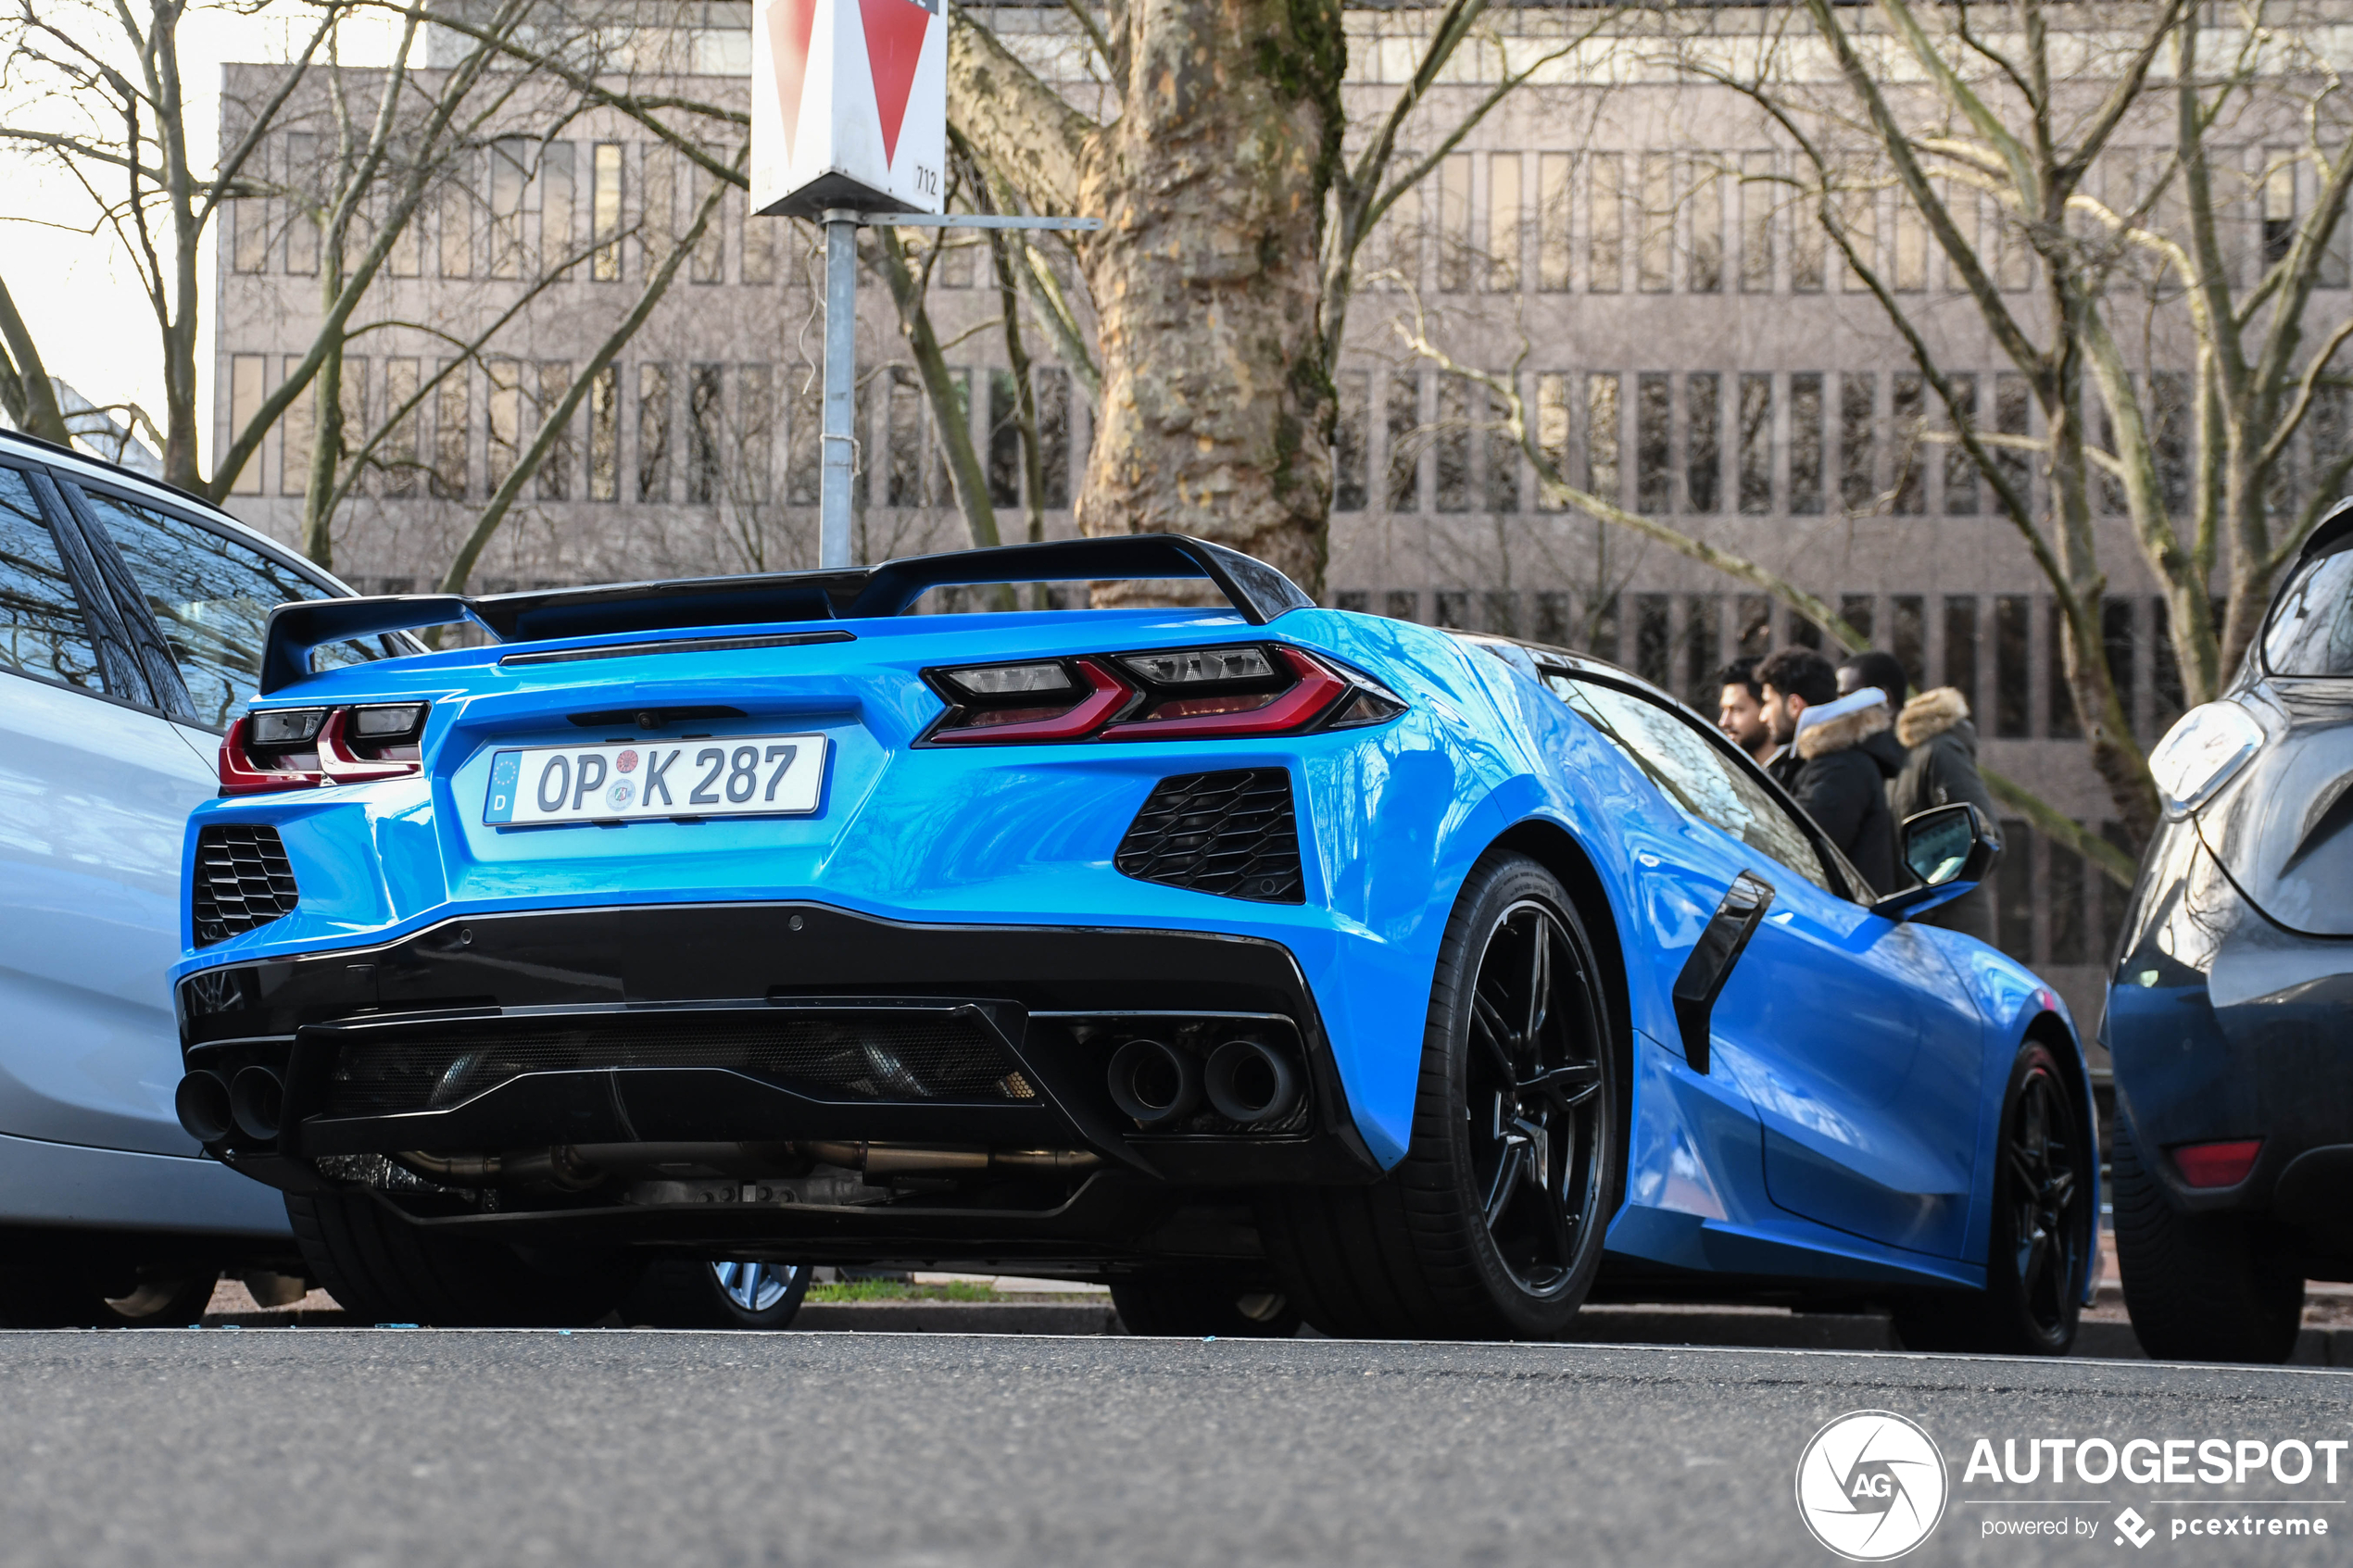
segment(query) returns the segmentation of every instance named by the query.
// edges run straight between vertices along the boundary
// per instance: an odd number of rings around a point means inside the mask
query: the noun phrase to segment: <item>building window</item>
[[[1894,595],[1890,598],[1889,650],[1902,665],[1912,687],[1919,688],[1924,685],[1926,674],[1926,634],[1924,599],[1919,595]]]
[[[1996,287],[2008,292],[2023,291],[2032,284],[2033,254],[2022,230],[2009,220],[2003,204],[1987,196],[1984,207],[1987,240],[1981,241],[1981,255],[1994,255]]]
[[[723,367],[713,364],[700,364],[690,367],[688,395],[688,441],[687,501],[708,505],[721,499],[724,489],[722,475],[724,443],[723,391]]]
[[[1927,289],[1928,239],[1923,216],[1907,193],[1899,190],[1895,194],[1893,270],[1893,287],[1896,293],[1918,293]]]
[[[289,197],[285,237],[286,270],[290,275],[315,276],[319,270],[321,232],[314,205],[318,200],[317,135],[309,132],[292,132],[285,137],[288,165],[286,185],[293,195]]]
[[[279,420],[281,477],[278,494],[294,497],[307,494],[312,447],[317,383],[315,378],[285,408]],[[303,359],[299,355],[282,357],[281,385],[296,371]]]
[[[738,406],[736,421],[733,470],[738,476],[739,494],[744,501],[764,505],[773,498],[773,475],[776,408],[774,368],[766,363],[740,367],[737,375]]]
[[[1873,509],[1877,497],[1876,476],[1877,440],[1876,412],[1877,377],[1874,373],[1845,372],[1840,378],[1840,469],[1842,503],[1847,511],[1859,514]]]
[[[1480,394],[1485,405],[1482,447],[1486,510],[1498,514],[1516,513],[1520,504],[1520,450],[1508,427],[1508,404],[1502,393],[1481,387]],[[1498,380],[1510,383],[1512,371],[1496,372]]]
[[[1957,440],[1946,446],[1943,465],[1944,509],[1948,516],[1974,516],[1979,512],[1980,501],[1978,466],[1967,448]],[[1973,426],[1977,410],[1978,378],[1970,373],[1949,377],[1953,402],[1961,417]]]
[[[1620,598],[1617,594],[1608,594],[1592,608],[1588,650],[1596,657],[1616,664],[1621,660]]]
[[[1773,506],[1772,407],[1772,376],[1768,373],[1743,373],[1739,379],[1740,458],[1739,508],[1745,515],[1769,514]]]
[[[569,420],[557,429],[535,476],[538,498],[545,500],[569,500],[577,452]],[[543,421],[560,407],[571,387],[573,366],[567,361],[547,361],[536,366],[536,398],[534,409],[535,422]]]
[[[2045,656],[2048,734],[2053,738],[2078,738],[2082,732],[2068,675],[2066,658],[2066,641],[2070,632],[2069,623],[2056,597],[2045,601]]]
[[[1720,508],[1721,444],[1720,377],[1716,372],[1696,372],[1686,377],[1686,505],[1690,513],[1711,516]]]
[[[1518,635],[1517,593],[1506,590],[1489,590],[1482,595],[1484,630],[1504,636]]]
[[[1823,408],[1823,375],[1814,372],[1793,373],[1790,383],[1790,511],[1794,515],[1819,515],[1823,509],[1824,412]]]
[[[228,203],[233,233],[232,247],[233,271],[244,274],[258,274],[267,270],[270,247],[270,203],[263,197],[244,197]]]
[[[1713,711],[1719,693],[1714,680],[1722,664],[1720,632],[1722,596],[1710,594],[1686,596],[1685,605],[1684,669],[1683,694],[1685,701],[1704,712]]]
[[[1570,378],[1561,372],[1540,373],[1536,380],[1536,444],[1554,477],[1562,484],[1573,483],[1571,458],[1572,408],[1570,398]],[[1537,504],[1539,509],[1556,510],[1565,508],[1567,502],[1548,487],[1540,483]]]
[[[1641,155],[1641,228],[1638,245],[1638,289],[1647,293],[1663,293],[1671,290],[1676,216],[1674,180],[1676,158],[1669,153],[1647,152]]]
[[[1891,413],[1894,465],[1892,513],[1900,516],[1920,516],[1927,511],[1927,486],[1922,438],[1925,426],[1925,387],[1922,376],[1916,372],[1895,373],[1891,383]]]
[[[670,498],[671,369],[664,363],[644,363],[639,370],[635,497],[640,502],[667,502]]]
[[[925,443],[922,389],[913,370],[904,366],[894,366],[889,369],[886,404],[886,439],[884,458],[886,475],[884,505],[893,508],[917,508],[925,504]]]
[[[1670,599],[1665,594],[1642,594],[1636,596],[1635,670],[1639,675],[1664,689],[1671,685]]]
[[[790,378],[790,399],[786,419],[786,502],[789,506],[818,506],[822,485],[822,388],[816,377],[794,372]]]
[[[1732,648],[1735,657],[1763,659],[1773,651],[1774,604],[1770,597],[1761,595],[1741,595],[1736,597]]]
[[[1797,294],[1822,293],[1829,245],[1818,202],[1810,194],[1792,209],[1790,249],[1791,289]]]
[[[1617,293],[1623,287],[1625,206],[1624,156],[1615,152],[1591,154],[1586,160],[1590,168],[1588,228],[1589,257],[1588,289],[1595,293]]]
[[[1363,590],[1342,590],[1335,596],[1334,608],[1345,612],[1369,614],[1371,598],[1370,592]]]
[[[591,213],[594,241],[597,246],[591,260],[591,279],[600,282],[618,281],[623,275],[621,235],[623,227],[623,146],[608,143],[596,144],[593,155]]]
[[[1687,203],[1690,211],[1691,237],[1685,287],[1692,293],[1718,293],[1723,287],[1725,200],[1723,177],[1713,165],[1689,164],[1690,190]]]
[[[1379,221],[1378,249],[1384,275],[1378,279],[1378,286],[1386,290],[1418,289],[1422,276],[1421,258],[1424,224],[1421,183],[1403,191]],[[1414,156],[1401,151],[1398,155],[1401,164],[1411,165]]]
[[[1334,510],[1344,512],[1363,511],[1368,503],[1368,470],[1370,374],[1366,370],[1341,371],[1336,378],[1337,409],[1334,442]]]
[[[1995,377],[1995,430],[1998,434],[2020,437],[2031,435],[2031,390],[2026,377],[2022,373],[2002,372]],[[2032,460],[2031,452],[2013,446],[1996,447],[1996,464],[2009,488],[2025,505],[2032,506]]]
[[[1622,504],[1621,466],[1620,378],[1617,372],[1590,372],[1586,378],[1586,491],[1614,505]]]
[[[487,395],[485,493],[496,494],[513,471],[522,444],[522,399],[521,369],[517,361],[507,358],[491,358],[484,362]]]
[[[1874,639],[1874,596],[1868,595],[1841,595],[1838,607],[1839,617],[1860,636],[1867,646]]]
[[[2002,595],[1995,597],[1994,618],[1995,734],[1997,738],[2027,738],[2031,734],[2029,660],[2031,599],[2023,595]]]
[[[2293,243],[2296,222],[2297,162],[2293,148],[2277,147],[2265,149],[2266,168],[2262,183],[2261,243],[2264,267],[2277,266],[2286,259]]]
[[[1468,613],[1468,594],[1462,591],[1440,591],[1434,594],[1434,623],[1440,627],[1456,630],[1471,630]]]
[[[1944,605],[1943,684],[1959,691],[1974,715],[1979,709],[1979,604],[1975,596],[1947,596]]]
[[[669,147],[646,144],[641,149],[641,169],[639,245],[648,275],[669,258],[677,236],[675,207],[677,161]]]
[[[1740,288],[1746,293],[1769,292],[1773,285],[1773,226],[1778,187],[1773,183],[1774,155],[1768,151],[1752,151],[1741,155],[1742,179],[1740,190]]]
[[[1474,164],[1472,154],[1463,153],[1446,156],[1441,161],[1439,172],[1440,234],[1439,239],[1439,285],[1441,292],[1465,293],[1470,286],[1475,262],[1478,260],[1472,225],[1472,182]]]
[[[471,422],[470,383],[464,365],[444,359],[437,367],[439,377],[434,393],[434,459],[430,489],[437,499],[462,499],[467,495]]]
[[[1387,618],[1408,621],[1417,621],[1419,618],[1419,594],[1414,591],[1390,590],[1385,593],[1383,613]]]
[[[1034,367],[1031,378],[1038,408],[1044,510],[1067,510],[1071,505],[1072,410],[1069,371],[1060,367]]]
[[[488,151],[488,276],[500,279],[515,279],[522,273],[523,213],[529,181],[529,143],[521,137],[503,137],[493,142]]]
[[[394,235],[385,256],[385,270],[389,275],[397,278],[415,278],[421,275],[423,251],[422,231],[424,220],[422,208],[413,209]]]
[[[375,462],[384,474],[383,495],[395,498],[413,497],[417,493],[420,458],[416,404],[421,378],[421,361],[412,358],[386,358],[384,367],[384,412],[392,425],[377,449]]]
[[[2104,653],[2110,679],[2129,724],[2135,709],[2136,677],[2133,600],[2128,597],[2109,597],[2103,600],[2101,609]]]
[[[2047,860],[2044,881],[2047,893],[2047,963],[2052,966],[2079,965],[2089,962],[2089,924],[2086,907],[2086,862],[2078,850],[2047,836],[2044,846]]]
[[[2180,371],[2152,371],[2149,380],[2153,418],[2152,450],[2159,487],[2166,508],[2178,516],[2188,508],[2191,486],[2191,421],[2195,406],[2192,377]]]
[[[1841,190],[1837,203],[1840,223],[1855,257],[1864,266],[1877,270],[1881,265],[1879,244],[1879,191],[1871,186]],[[1868,293],[1869,285],[1856,265],[1843,257],[1840,269],[1843,291],[1850,293]]]
[[[688,260],[691,282],[715,285],[724,282],[724,210],[704,226]],[[698,163],[688,165],[691,212],[700,214],[713,181],[711,173]],[[723,209],[730,204],[723,200]]]
[[[618,500],[620,467],[619,448],[620,408],[618,367],[608,365],[596,374],[589,390],[590,422],[589,440],[589,498],[598,501]]]
[[[544,274],[553,274],[569,264],[574,245],[575,182],[574,143],[567,141],[546,143],[540,150],[540,269]]]
[[[1470,384],[1461,377],[1442,374],[1438,378],[1436,420],[1430,442],[1434,454],[1433,508],[1440,513],[1460,513],[1472,509]]]
[[[1640,512],[1654,515],[1668,513],[1672,508],[1672,415],[1671,377],[1663,373],[1642,373],[1637,377],[1637,503]]]
[[[1520,286],[1522,232],[1521,154],[1514,152],[1491,154],[1488,160],[1488,210],[1485,237],[1487,253],[1485,285],[1491,292],[1516,292]]]
[[[1542,292],[1566,292],[1570,284],[1570,224],[1573,157],[1565,153],[1545,153],[1539,155],[1538,287]]]
[[[994,369],[988,372],[986,476],[990,503],[997,507],[1014,507],[1022,502],[1023,437],[1016,377],[1009,370]]]
[[[442,186],[437,206],[438,246],[438,269],[441,277],[462,279],[472,275],[474,264],[473,245],[474,196],[464,175],[471,170],[471,158],[461,157],[454,163],[451,176]]]
[[[1534,596],[1534,618],[1532,635],[1536,641],[1552,646],[1566,647],[1570,646],[1571,632],[1568,595],[1556,591],[1539,591]]]
[[[1419,373],[1391,373],[1388,380],[1385,413],[1385,433],[1387,451],[1387,507],[1392,512],[1409,513],[1420,510],[1419,463],[1421,379]]]

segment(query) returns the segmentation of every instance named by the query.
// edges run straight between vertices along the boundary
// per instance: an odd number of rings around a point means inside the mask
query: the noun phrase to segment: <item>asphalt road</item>
[[[855,1335],[733,1336],[649,1332],[515,1333],[307,1330],[0,1334],[0,1563],[189,1568],[803,1564],[903,1568],[952,1565],[1824,1563],[1835,1561],[1805,1533],[1793,1493],[1799,1453],[1825,1422],[1856,1409],[1887,1409],[1918,1419],[1943,1451],[1954,1500],[1908,1562],[2339,1562],[2353,1549],[2353,1461],[2334,1486],[2017,1486],[1963,1479],[1975,1437],[2315,1437],[2353,1436],[2353,1373],[1723,1349]],[[2342,1525],[2329,1539],[2171,1539],[2171,1518],[2287,1513]],[[2098,1527],[2082,1538],[1987,1537],[1986,1520],[2072,1516]],[[2160,1532],[2145,1551],[2120,1545],[2106,1521],[2132,1504]]]

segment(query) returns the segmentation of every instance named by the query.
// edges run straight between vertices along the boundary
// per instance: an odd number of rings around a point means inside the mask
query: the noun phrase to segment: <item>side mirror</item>
[[[1874,910],[1892,920],[1904,920],[1957,898],[1974,889],[1990,872],[2003,850],[2000,839],[1973,805],[1964,802],[1931,809],[1906,818],[1898,830],[1900,860],[1914,879],[1914,884],[1876,901]]]

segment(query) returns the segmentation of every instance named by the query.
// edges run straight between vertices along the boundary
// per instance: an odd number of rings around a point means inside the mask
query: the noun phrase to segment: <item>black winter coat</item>
[[[1893,892],[1897,883],[1894,824],[1887,800],[1886,783],[1900,768],[1904,758],[1900,746],[1869,743],[1889,732],[1893,721],[1883,703],[1810,726],[1769,766],[1774,774],[1878,894]]]

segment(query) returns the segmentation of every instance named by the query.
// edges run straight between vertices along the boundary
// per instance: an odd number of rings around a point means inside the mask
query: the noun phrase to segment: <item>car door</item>
[[[107,589],[99,559],[105,546],[83,530],[44,468],[0,464],[0,1133],[22,1137],[160,1153],[197,1154],[170,1108],[181,1068],[164,969],[178,955],[180,843],[187,810],[215,789],[213,768],[186,744],[164,709],[184,701],[167,657]]]
[[[1959,1255],[1972,1186],[1983,1025],[1931,940],[1843,895],[1846,879],[1812,831],[1760,771],[1710,727],[1638,688],[1583,676],[1553,683],[1578,707],[1602,714],[1681,809],[1708,822],[1723,852],[1773,887],[1772,901],[1720,989],[1709,1023],[1718,1059],[1746,1092],[1762,1124],[1766,1185],[1775,1207],[1871,1240],[1941,1256]]]

